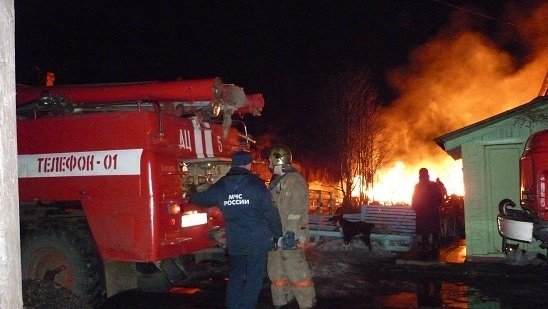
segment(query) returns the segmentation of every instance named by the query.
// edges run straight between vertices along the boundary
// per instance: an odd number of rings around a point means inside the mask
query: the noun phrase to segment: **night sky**
[[[18,83],[37,85],[42,73],[55,71],[57,84],[105,83],[156,80],[191,79],[218,76],[226,83],[233,83],[243,87],[247,93],[261,92],[266,102],[261,119],[250,120],[249,131],[258,136],[270,131],[287,137],[287,142],[293,147],[305,149],[290,137],[296,134],[307,134],[314,130],[309,118],[316,113],[327,81],[337,74],[350,69],[369,70],[386,106],[399,94],[386,83],[386,73],[405,64],[411,52],[437,33],[455,11],[464,8],[495,18],[502,14],[504,1],[412,0],[321,1],[82,1],[16,0],[15,4],[16,28],[16,79]],[[483,17],[482,26],[487,28],[497,22]],[[323,148],[328,141],[318,141]],[[470,17],[482,19],[479,15]],[[466,5],[475,2],[473,7]]]

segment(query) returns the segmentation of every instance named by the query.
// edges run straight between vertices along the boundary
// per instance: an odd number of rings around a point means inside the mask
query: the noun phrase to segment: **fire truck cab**
[[[218,208],[203,209],[189,203],[185,196],[190,185],[207,185],[215,182],[229,170],[231,153],[242,148],[253,148],[246,130],[237,130],[232,124],[233,114],[260,114],[264,103],[261,94],[247,95],[239,86],[223,84],[219,78],[201,80],[42,87],[17,86],[18,165],[23,279],[39,279],[55,281],[82,297],[91,304],[99,304],[104,298],[130,288],[163,289],[182,281],[189,275],[188,266],[195,253],[222,247],[223,220]]]

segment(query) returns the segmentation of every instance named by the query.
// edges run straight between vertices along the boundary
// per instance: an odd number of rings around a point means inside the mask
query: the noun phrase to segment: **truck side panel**
[[[211,124],[163,115],[163,134],[159,134],[159,114],[151,111],[116,112],[34,119],[22,119],[18,121],[19,173],[20,198],[22,202],[42,201],[46,202],[67,201],[80,201],[99,252],[103,260],[130,261],[155,261],[211,247],[215,244],[208,236],[208,229],[212,227],[212,223],[182,228],[181,223],[181,214],[206,211],[182,202],[181,171],[179,165],[182,161],[214,157],[228,157],[238,144],[236,134],[231,132],[229,139],[222,139],[223,131],[220,125],[212,129]],[[168,213],[168,207],[174,203],[181,205],[183,213],[174,215]]]

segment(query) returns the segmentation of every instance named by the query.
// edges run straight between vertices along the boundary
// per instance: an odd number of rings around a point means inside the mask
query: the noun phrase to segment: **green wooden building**
[[[465,195],[464,200],[467,261],[479,261],[486,259],[503,257],[502,246],[502,238],[498,232],[497,225],[498,203],[505,198],[509,198],[518,203],[520,198],[519,175],[519,160],[528,137],[534,132],[548,128],[548,96],[540,96],[528,103],[439,137],[435,139],[437,144],[456,160],[462,158]],[[543,252],[534,241],[532,244],[520,243],[521,249]]]

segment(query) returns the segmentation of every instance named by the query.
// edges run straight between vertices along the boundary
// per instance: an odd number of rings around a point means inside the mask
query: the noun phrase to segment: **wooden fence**
[[[333,192],[317,190],[309,190],[309,212],[312,214],[321,214],[332,215],[335,211],[338,206],[335,195]]]
[[[356,214],[344,214],[342,217],[350,221],[363,221],[376,224],[371,235],[371,239],[377,241],[382,244],[385,250],[392,251],[408,251],[413,246],[415,235],[415,213],[410,207],[402,206],[388,206],[366,205],[361,207],[361,212]],[[328,220],[334,216],[330,215],[319,215],[311,214],[309,216],[310,236],[317,242],[321,237],[342,238],[342,233],[335,223]]]
[[[385,233],[394,234],[415,235],[415,214],[411,207],[405,206],[388,206],[366,205],[361,207],[360,220],[376,224],[375,225],[375,231]]]

